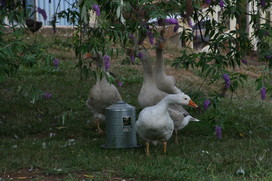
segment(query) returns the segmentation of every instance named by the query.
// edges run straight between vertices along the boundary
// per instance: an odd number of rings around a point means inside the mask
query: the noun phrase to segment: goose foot
[[[179,131],[175,130],[175,144],[178,144],[179,143],[178,138],[178,132]]]
[[[150,156],[150,150],[149,149],[150,145],[147,141],[145,144],[146,144],[146,155],[149,156]]]
[[[167,147],[167,142],[163,142],[163,152],[166,153]]]
[[[96,119],[97,131],[98,134],[103,134],[103,131],[100,127],[100,123],[98,119]]]

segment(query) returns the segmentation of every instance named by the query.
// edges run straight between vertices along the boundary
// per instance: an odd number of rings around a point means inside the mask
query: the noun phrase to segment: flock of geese
[[[138,103],[142,109],[138,116],[135,126],[137,134],[146,142],[146,154],[150,155],[149,146],[150,148],[150,143],[156,144],[159,142],[163,142],[163,151],[166,152],[167,142],[175,131],[175,143],[178,143],[178,130],[183,128],[191,121],[200,121],[192,116],[181,106],[190,106],[196,108],[198,107],[191,99],[188,95],[184,94],[181,90],[176,87],[174,77],[166,75],[163,57],[164,41],[158,41],[156,48],[156,60],[154,70],[147,50],[145,49],[138,50],[137,55],[140,53],[141,55],[140,59],[143,66],[143,77],[144,77],[142,86],[138,96]],[[89,108],[96,122],[98,133],[102,133],[100,126],[100,121],[105,119],[105,108],[118,101],[122,100],[122,99],[116,87],[108,82],[105,77],[101,78],[97,78],[96,82],[90,90],[88,99],[86,102],[87,107]]]

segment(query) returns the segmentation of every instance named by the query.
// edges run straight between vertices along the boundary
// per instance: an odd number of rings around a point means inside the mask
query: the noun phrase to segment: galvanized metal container
[[[106,108],[106,144],[101,146],[107,148],[130,148],[137,147],[137,140],[135,126],[136,119],[135,112],[135,107],[128,104],[122,101],[119,101],[114,104]]]

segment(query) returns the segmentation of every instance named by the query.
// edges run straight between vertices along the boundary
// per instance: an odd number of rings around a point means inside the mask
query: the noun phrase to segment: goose
[[[201,121],[198,119],[193,117],[187,113],[186,112],[188,111],[184,112],[178,111],[174,109],[170,109],[169,107],[168,111],[174,123],[175,142],[175,144],[177,144],[179,143],[178,136],[178,131],[182,129],[188,125],[190,121],[192,121],[196,122]]]
[[[156,145],[158,141],[159,142],[163,142],[163,152],[166,153],[167,143],[168,139],[169,140],[173,133],[174,129],[174,123],[170,116],[168,112],[168,108],[169,104],[175,104],[188,105],[193,107],[197,107],[197,106],[191,99],[188,95],[179,93],[181,94],[170,94],[165,97],[159,102],[156,105],[147,107],[142,110],[139,114],[138,119],[135,125],[136,131],[141,138],[146,141],[146,154],[150,156],[149,146],[150,148],[150,142]]]
[[[139,50],[138,55],[141,54],[141,57],[139,57],[142,63],[143,67],[143,82],[142,86],[138,95],[138,102],[141,108],[146,108],[144,107],[152,106],[156,104],[164,98],[167,94],[164,92],[158,89],[154,81],[153,74],[152,65],[150,61],[150,57],[146,49],[144,49],[140,51]]]
[[[172,76],[166,75],[165,70],[164,62],[163,57],[164,40],[161,38],[160,40],[159,38],[156,48],[156,60],[154,68],[154,76],[156,85],[160,90],[165,92],[169,94],[173,94],[182,93],[182,91],[178,88],[175,86],[176,82],[175,78]]]
[[[138,54],[141,53],[142,55],[140,59],[142,61],[143,67],[143,72],[144,78],[142,86],[138,96],[138,102],[141,108],[146,108],[144,107],[152,106],[156,104],[160,101],[166,96],[168,95],[168,94],[158,89],[153,76],[153,71],[152,66],[148,52],[144,49],[145,50],[141,50]],[[184,115],[187,115],[191,117],[190,121],[199,121],[199,120],[190,116],[188,112],[180,105],[177,105],[171,104],[168,109],[170,116],[174,122],[175,128],[175,143],[178,144],[178,131],[186,126],[182,127],[179,125],[182,125],[185,117]]]
[[[86,105],[89,109],[92,114],[94,119],[96,123],[98,135],[103,133],[103,131],[100,127],[100,121],[105,121],[105,108],[117,102],[122,100],[122,99],[117,88],[112,84],[110,84],[107,80],[105,76],[101,77],[100,77],[99,73],[96,73],[96,81],[94,85],[90,89],[88,98],[86,102]],[[108,72],[104,70],[107,74],[109,73]],[[88,54],[86,57],[88,58]]]

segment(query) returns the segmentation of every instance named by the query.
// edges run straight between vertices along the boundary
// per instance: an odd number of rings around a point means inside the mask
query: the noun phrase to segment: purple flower
[[[171,18],[163,20],[166,22],[164,23],[174,24],[178,24],[178,20],[173,18]]]
[[[137,56],[141,59],[143,58],[143,53],[141,52],[139,52]]]
[[[120,88],[121,87],[123,86],[123,82],[119,80],[118,80],[117,84]]]
[[[222,130],[221,126],[215,126],[215,132],[216,136],[218,139],[222,139]]]
[[[0,6],[3,7],[7,6],[6,5],[6,0],[1,0],[0,2]]]
[[[246,65],[248,64],[247,60],[246,59],[242,59],[241,62]]]
[[[222,9],[224,6],[225,2],[222,0],[219,1],[219,5]]]
[[[266,5],[266,0],[260,0],[260,5],[264,8]]]
[[[40,8],[39,6],[37,9],[37,11],[40,15],[41,14],[44,20],[47,20],[47,16],[45,10]]]
[[[206,4],[210,5],[211,4],[211,0],[206,0]]]
[[[128,35],[129,39],[130,39],[134,41],[135,41],[135,36],[132,34],[130,34]]]
[[[130,56],[130,60],[133,64],[135,62],[135,58],[134,55],[132,55]]]
[[[228,88],[230,87],[231,81],[230,83],[230,79],[228,75],[229,74],[224,74],[223,77],[225,81],[225,87]]]
[[[272,59],[272,54],[270,55],[266,55],[265,58],[269,60],[270,59]]]
[[[58,67],[60,63],[58,59],[56,58],[54,58],[53,61],[54,67],[57,68]]]
[[[266,97],[266,88],[264,86],[261,90],[261,98],[263,101]]]
[[[44,98],[46,99],[50,99],[52,96],[52,94],[48,92],[45,92],[43,95]]]
[[[104,61],[103,64],[104,62],[104,67],[107,72],[110,66],[110,56],[106,55],[103,57]]]
[[[93,6],[93,10],[95,11],[97,16],[100,16],[100,9],[99,5],[95,4]]]
[[[154,43],[154,39],[152,31],[148,30],[147,33],[147,34],[149,38],[150,43],[153,45]]]
[[[204,109],[207,109],[209,106],[211,102],[209,99],[206,99],[204,102]]]

